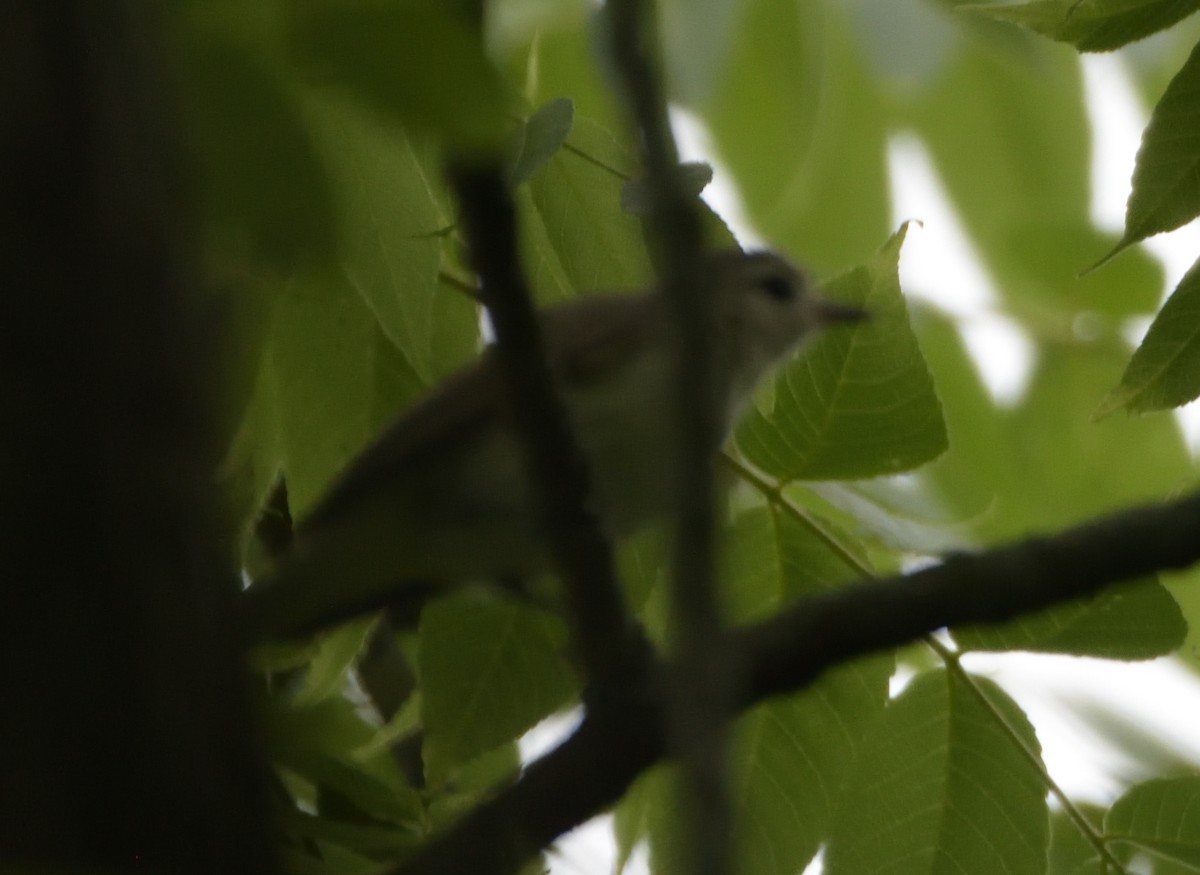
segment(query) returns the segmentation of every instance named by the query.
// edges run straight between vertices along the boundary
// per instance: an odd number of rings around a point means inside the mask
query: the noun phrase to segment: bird
[[[446,378],[378,435],[335,479],[295,528],[293,543],[271,571],[244,591],[244,620],[252,640],[286,639],[310,634],[357,615],[410,599],[421,605],[430,595],[456,583],[523,580],[546,571],[547,551],[534,493],[514,430],[504,380],[493,348],[487,348],[476,360]],[[550,373],[589,469],[594,511],[607,537],[619,541],[673,510],[677,439],[671,304],[659,288],[641,292],[588,294],[539,311]],[[730,249],[704,256],[714,295],[716,324],[712,347],[725,437],[745,412],[759,383],[816,333],[835,325],[852,325],[868,317],[865,310],[821,297],[804,272],[776,252]]]

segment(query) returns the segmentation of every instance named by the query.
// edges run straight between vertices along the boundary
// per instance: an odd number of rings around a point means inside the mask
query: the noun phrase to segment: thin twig
[[[735,665],[725,652],[714,567],[716,537],[712,449],[721,443],[721,412],[714,400],[724,396],[712,352],[717,329],[711,282],[700,267],[703,244],[699,217],[684,188],[651,39],[655,17],[654,4],[637,0],[610,0],[611,51],[636,125],[642,134],[650,199],[650,240],[657,245],[663,288],[673,307],[678,326],[677,422],[679,441],[678,527],[675,540],[671,601],[677,647],[671,679],[669,719],[672,741],[683,766],[684,795],[680,802],[688,834],[689,871],[698,875],[723,875],[731,869],[731,817],[726,758],[726,726],[735,684]]]

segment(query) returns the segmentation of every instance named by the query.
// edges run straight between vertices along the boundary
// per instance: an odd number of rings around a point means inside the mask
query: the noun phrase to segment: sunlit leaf
[[[924,489],[900,478],[882,478],[850,483],[828,482],[807,483],[797,489],[795,493],[812,495],[840,511],[849,519],[860,537],[870,537],[892,549],[918,555],[934,555],[964,547],[968,534],[967,527]]]
[[[1097,231],[1084,216],[1075,220],[1042,222],[1035,218],[1011,228],[1007,238],[1007,249],[1013,256],[1012,263],[1005,263],[1004,276],[1015,278],[1002,289],[1007,299],[1025,301],[1041,310],[1057,307],[1063,311],[1062,321],[1085,326],[1101,317],[1119,317],[1154,314],[1161,302],[1165,279],[1163,265],[1142,247],[1132,248],[1100,270],[1084,271],[1101,254],[1114,246],[1118,236]],[[1099,320],[1099,330],[1112,330],[1113,323]]]
[[[1053,39],[1071,44],[1081,51],[1088,52],[1110,51],[1171,26],[1200,8],[1200,0],[1034,0],[1025,3],[1004,5],[972,5],[959,7],[1004,20],[1015,22]]]
[[[987,696],[987,705],[963,680],[938,670],[918,676],[874,725],[855,764],[846,795],[835,818],[825,858],[827,875],[859,875],[888,872],[892,875],[926,875],[930,872],[955,871],[986,875],[1037,875],[1045,870],[1049,829],[1045,783],[1018,747],[1018,743],[1038,757],[1041,750],[1031,725],[1017,706],[993,683],[976,677],[972,683]]]
[[[852,662],[828,673],[804,692],[765,703],[742,717],[736,724],[732,746],[737,841],[744,871],[783,874],[802,870],[818,849],[840,797],[842,785],[868,728],[883,711],[893,662],[890,654]],[[858,565],[848,560],[842,547],[830,543],[826,533],[785,507],[766,507],[741,513],[727,534],[722,553],[721,572],[733,621],[744,622],[767,614],[792,601],[842,586],[862,576]],[[649,813],[652,842],[662,842],[671,825],[662,822],[672,808],[660,806]]]
[[[934,0],[856,0],[849,4],[831,3],[846,9],[855,40],[861,47],[862,60],[875,81],[883,85],[892,96],[921,90],[939,73],[961,48],[964,30],[962,17],[948,14]]]
[[[660,766],[643,773],[624,796],[613,812],[613,829],[617,852],[615,870],[616,875],[623,875],[637,847],[647,836],[649,828],[649,816],[654,806],[659,803],[661,792],[657,785],[662,779],[666,766]]]
[[[1200,396],[1200,265],[1193,265],[1156,317],[1142,343],[1134,354],[1118,386],[1108,393],[1093,415],[1099,419],[1122,407],[1135,412],[1158,410],[1182,405]]]
[[[843,479],[862,478],[911,469],[939,455],[948,446],[941,410],[928,369],[910,327],[897,275],[897,262],[904,235],[902,228],[869,263],[829,282],[825,288],[829,296],[864,306],[873,314],[868,322],[852,328],[835,328],[818,338],[784,369],[776,384],[774,408],[770,417],[752,411],[737,432],[737,444],[751,461],[780,479]]]
[[[894,664],[890,654],[855,661],[831,671],[803,692],[766,703],[743,715],[735,726],[732,743],[733,798],[736,820],[735,840],[744,871],[784,875],[802,870],[818,849],[836,805],[843,782],[864,734],[887,702],[887,686]],[[814,525],[787,508],[758,506],[739,514],[723,537],[719,570],[729,622],[742,623],[764,616],[795,600],[842,586],[860,576],[859,568]],[[643,778],[617,809],[617,836],[625,856],[640,838],[649,837],[654,871],[670,871],[678,837],[678,805],[673,773],[662,769]]]

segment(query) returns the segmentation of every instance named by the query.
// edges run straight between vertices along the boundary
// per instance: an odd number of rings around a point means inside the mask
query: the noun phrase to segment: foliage
[[[1179,67],[1155,108],[1138,157],[1124,235],[1114,240],[1089,222],[1089,136],[1076,54],[1012,23],[1087,51],[1109,50],[1177,23],[1200,5],[1188,0],[1043,0],[994,6],[911,0],[670,2],[661,5],[671,94],[705,125],[755,227],[770,243],[823,276],[830,295],[867,304],[878,318],[852,333],[819,339],[762,393],[725,452],[733,475],[722,571],[731,618],[745,622],[808,594],[959,549],[1044,530],[1184,488],[1195,469],[1173,418],[1091,415],[1163,409],[1200,396],[1195,269],[1183,279],[1126,368],[1125,320],[1153,315],[1162,274],[1136,243],[1200,215],[1199,62],[1166,33],[1146,81]],[[539,302],[651,281],[636,141],[612,91],[602,14],[585,2],[490,2],[482,36],[446,2],[245,4],[196,0],[181,6],[173,36],[189,157],[205,222],[204,259],[238,326],[225,487],[247,526],[282,472],[296,518],[386,421],[479,350],[479,317],[443,172],[444,153],[505,152],[517,203],[523,262]],[[1131,787],[1108,811],[1087,816],[1054,788],[1031,723],[1004,690],[964,669],[958,655],[974,650],[1022,650],[1134,660],[1176,652],[1200,603],[1152,579],[995,629],[954,630],[953,649],[937,641],[847,664],[805,691],[757,706],[738,720],[732,758],[744,872],[798,873],[823,846],[826,872],[1104,872],[1145,853],[1197,867],[1196,779],[1165,776]],[[273,681],[264,708],[279,778],[279,840],[296,872],[359,872],[398,858],[515,773],[520,734],[578,699],[578,680],[562,622],[552,605],[460,595],[431,604],[416,632],[388,642],[416,675],[373,676],[359,660],[378,630],[360,623],[327,635],[318,645],[259,653]],[[998,306],[1033,339],[1037,353],[1028,390],[1014,403],[998,404],[980,379],[954,319],[902,296],[897,273],[905,230],[892,227],[887,140],[907,130],[923,141],[1002,296]],[[652,770],[616,810],[623,852],[647,838],[658,871],[672,868],[670,773]],[[623,581],[643,623],[662,630],[662,551],[654,533],[622,548]],[[898,664],[918,673],[902,694],[890,698],[888,680]],[[731,232],[709,214],[709,237],[728,246]],[[698,190],[710,176],[702,166],[688,175]]]

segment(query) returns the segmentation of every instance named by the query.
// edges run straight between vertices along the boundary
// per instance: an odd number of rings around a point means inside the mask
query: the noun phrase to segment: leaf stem
[[[562,144],[561,148],[587,161],[597,167],[608,172],[615,177],[624,181],[629,181],[630,177],[628,175],[614,167],[566,141]]]
[[[1107,864],[1112,865],[1119,874],[1128,872],[1112,854],[1108,848],[1103,837],[1049,774],[1039,754],[1028,747],[1006,718],[994,705],[977,683],[975,679],[961,664],[961,654],[943,644],[931,635],[926,635],[923,640],[943,661],[948,671],[962,681],[990,714],[1026,760],[1034,767],[1051,793],[1059,802],[1071,821]]]

